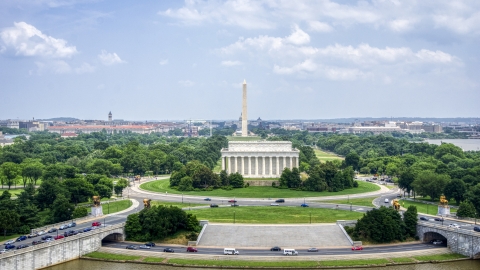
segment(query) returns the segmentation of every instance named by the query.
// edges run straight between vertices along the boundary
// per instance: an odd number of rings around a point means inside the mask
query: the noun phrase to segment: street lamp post
[[[108,210],[108,215],[109,213],[109,202],[107,202]]]

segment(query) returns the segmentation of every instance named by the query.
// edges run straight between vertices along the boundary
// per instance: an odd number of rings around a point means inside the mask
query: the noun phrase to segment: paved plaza
[[[351,246],[346,237],[337,224],[287,225],[275,225],[215,224],[208,224],[198,245],[203,246],[234,247],[262,247],[269,248],[275,246],[279,246],[283,248],[294,247],[294,248],[307,247],[322,247]]]

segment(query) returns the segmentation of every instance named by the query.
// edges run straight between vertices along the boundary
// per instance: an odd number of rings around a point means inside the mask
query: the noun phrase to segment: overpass
[[[426,242],[436,239],[445,242],[452,252],[458,253],[475,259],[480,258],[480,234],[472,230],[467,230],[456,228],[424,222],[418,222],[417,227],[417,235],[421,241]]]
[[[125,223],[117,223],[117,224],[101,228],[88,232],[41,244],[22,249],[0,254],[0,269],[12,269],[33,270],[43,268],[80,258],[81,256],[98,250],[102,245],[102,240],[119,241],[123,241],[125,237],[124,228]]]

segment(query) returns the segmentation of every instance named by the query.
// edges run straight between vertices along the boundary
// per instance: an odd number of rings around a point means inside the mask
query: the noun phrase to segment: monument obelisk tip
[[[245,78],[243,84],[246,84],[246,81]]]

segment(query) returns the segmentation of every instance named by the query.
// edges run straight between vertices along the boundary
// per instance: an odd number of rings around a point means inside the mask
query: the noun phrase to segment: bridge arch
[[[103,237],[101,240],[102,243],[107,242],[117,242],[126,240],[123,238],[125,238],[123,233],[115,232],[112,233],[104,236]]]
[[[448,245],[448,235],[445,234],[445,236],[442,232],[434,231],[428,231],[423,233],[423,242],[426,243],[433,242],[431,241],[437,240],[441,240],[443,243],[443,245]]]

